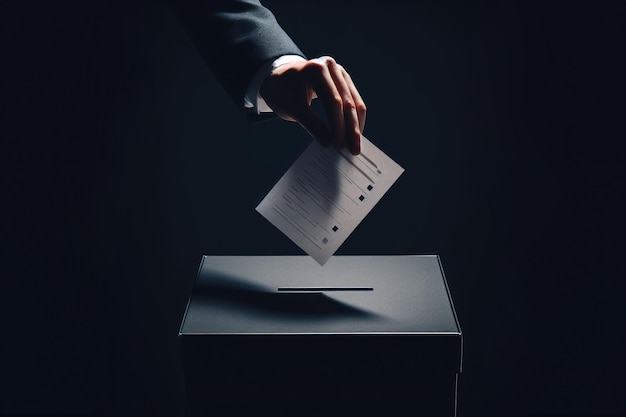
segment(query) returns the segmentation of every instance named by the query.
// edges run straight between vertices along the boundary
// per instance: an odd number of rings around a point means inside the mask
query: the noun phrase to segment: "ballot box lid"
[[[180,335],[243,335],[332,334],[379,334],[462,335],[454,309],[439,257],[434,255],[370,256],[334,256],[323,267],[307,256],[206,256],[202,258],[197,278],[180,330]]]

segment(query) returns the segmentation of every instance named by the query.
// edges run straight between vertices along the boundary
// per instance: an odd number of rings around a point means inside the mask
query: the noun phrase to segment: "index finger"
[[[343,102],[342,97],[336,85],[333,77],[329,68],[329,63],[335,61],[330,58],[319,58],[311,61],[311,65],[307,67],[312,88],[314,89],[325,110],[330,126],[332,141],[338,149],[344,148],[346,144],[345,135],[345,124]]]
[[[362,130],[362,123],[364,126],[364,104],[353,83],[348,74],[342,66],[338,64],[331,64],[330,67],[331,74],[342,97],[342,106],[343,106],[345,138],[350,152],[354,155],[360,154],[360,141]]]

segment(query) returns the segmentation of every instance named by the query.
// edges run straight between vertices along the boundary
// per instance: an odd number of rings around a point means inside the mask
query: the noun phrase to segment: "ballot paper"
[[[324,147],[314,140],[255,209],[321,265],[324,265],[405,170],[363,136],[361,140],[361,153],[355,157],[346,150],[339,151],[331,146]]]

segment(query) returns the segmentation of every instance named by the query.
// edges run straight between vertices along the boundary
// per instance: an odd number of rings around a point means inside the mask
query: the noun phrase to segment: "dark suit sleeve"
[[[255,73],[263,64],[280,56],[290,54],[305,56],[278,24],[273,14],[257,0],[221,0],[183,1],[171,0],[170,4],[192,41],[215,75],[238,106],[242,108],[245,92],[251,79]]]

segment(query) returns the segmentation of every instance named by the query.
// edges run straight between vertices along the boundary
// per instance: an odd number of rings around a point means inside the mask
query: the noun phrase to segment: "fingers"
[[[364,103],[351,78],[342,66],[336,63],[332,57],[323,57],[311,61],[309,68],[312,86],[323,104],[329,121],[331,133],[331,140],[338,149],[347,147],[354,156],[360,152],[360,136],[364,126],[366,109]]]
[[[341,98],[341,109],[343,116],[343,128],[339,133],[338,144],[340,149],[346,146],[352,153],[357,154],[360,140],[360,130],[358,117],[355,104],[348,84],[345,78],[346,71],[340,65],[336,64],[334,60],[329,60],[329,70]]]
[[[329,60],[325,58],[320,58],[310,61],[306,70],[313,89],[322,103],[327,116],[330,127],[330,141],[339,149],[345,147],[345,124],[342,97],[340,92],[331,73],[328,63]]]
[[[360,153],[360,140],[365,124],[366,106],[350,76],[341,65],[336,65],[340,70],[339,74],[342,78],[342,87],[348,89],[344,94],[344,115],[346,120],[345,125],[345,133],[348,146],[352,154],[356,155]],[[351,111],[346,112],[347,108]]]
[[[283,119],[297,122],[302,126],[315,138],[323,144],[332,144],[339,149],[348,148],[352,154],[357,155],[360,151],[360,138],[364,127],[366,110],[365,105],[349,74],[332,57],[323,57],[308,61],[300,61],[284,64],[275,69],[270,76],[265,79],[260,88],[260,94],[275,113]],[[311,101],[317,97],[322,102],[328,121],[328,128],[311,109]]]
[[[359,128],[361,133],[364,131],[366,116],[366,106],[350,76],[344,69],[343,71],[345,80],[348,85],[351,94],[355,105],[358,117]]]

